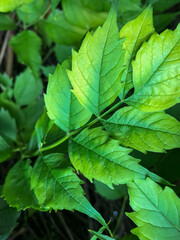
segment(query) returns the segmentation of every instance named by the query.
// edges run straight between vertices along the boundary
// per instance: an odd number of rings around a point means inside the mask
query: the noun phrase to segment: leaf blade
[[[145,153],[147,151],[159,152],[163,152],[167,149],[177,148],[180,147],[180,123],[174,118],[162,112],[149,113],[141,111],[132,107],[126,107],[119,110],[111,117],[105,121],[103,123],[107,131],[111,133],[115,139],[119,140],[122,145],[128,147],[126,146],[136,149]]]
[[[119,40],[118,29],[116,19],[117,21],[116,13],[114,8],[112,8],[106,21],[103,26],[98,28],[92,36],[90,32],[87,34],[80,49],[78,53],[73,50],[72,63],[72,71],[68,71],[68,75],[72,84],[74,93],[77,97],[81,104],[93,113],[98,116],[102,110],[111,104],[115,100],[119,93],[121,89],[121,84],[120,79],[121,73],[123,69],[123,58],[124,52],[122,49],[122,45],[124,40]]]
[[[166,186],[164,190],[157,184],[150,179],[148,178],[145,180],[136,180],[132,183],[128,184],[129,189],[130,201],[131,206],[135,212],[126,214],[139,226],[131,231],[138,236],[143,240],[150,239],[156,239],[154,240],[163,239],[171,239],[178,240],[180,236],[180,227],[179,223],[180,215],[180,199],[176,195],[173,190]]]

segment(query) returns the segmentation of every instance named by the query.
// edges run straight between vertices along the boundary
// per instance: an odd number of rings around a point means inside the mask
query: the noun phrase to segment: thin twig
[[[66,232],[69,237],[70,240],[74,240],[74,237],[73,237],[69,228],[66,223],[64,218],[62,214],[62,212],[58,212],[57,214],[61,221],[61,223],[62,223],[64,228]]]
[[[7,46],[10,36],[10,31],[7,31],[5,36],[3,44],[1,49],[0,56],[0,66],[2,62],[4,57]]]
[[[25,228],[21,228],[18,232],[14,233],[12,237],[11,235],[10,239],[9,237],[8,240],[12,240],[17,239],[15,238],[27,231]]]
[[[6,62],[6,72],[9,77],[13,76],[12,75],[13,67],[13,58],[14,56],[12,47],[10,45],[7,47]],[[10,40],[11,38],[13,35],[13,34],[11,31],[9,38]]]
[[[113,231],[113,237],[117,231],[118,228],[122,219],[124,212],[126,204],[128,197],[127,195],[126,195],[123,200],[123,201],[120,213],[115,227]]]

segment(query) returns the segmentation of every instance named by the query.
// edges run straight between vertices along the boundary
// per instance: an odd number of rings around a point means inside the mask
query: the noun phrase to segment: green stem
[[[126,204],[128,197],[127,195],[126,195],[123,200],[123,201],[120,213],[115,227],[113,231],[113,237],[115,235],[119,226],[123,216],[125,209]]]
[[[78,133],[84,129],[93,125],[97,122],[101,120],[104,117],[110,113],[121,105],[123,104],[122,100],[121,102],[119,102],[112,107],[100,116],[90,122],[84,126],[74,131],[71,131],[73,132],[67,134],[67,135],[60,139],[56,142],[46,147],[42,148],[38,150],[30,156],[34,157],[32,156],[37,156],[42,152],[52,149],[58,146],[64,142],[72,136]]]

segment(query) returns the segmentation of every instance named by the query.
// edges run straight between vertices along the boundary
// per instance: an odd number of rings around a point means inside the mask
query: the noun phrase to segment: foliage
[[[180,24],[173,30],[165,29],[179,14],[179,12],[167,13],[168,9],[180,1],[150,0],[146,1],[134,0],[123,1],[99,0],[61,0],[49,0],[6,1],[0,0],[0,31],[7,31],[4,35],[4,43],[16,56],[13,72],[3,73],[8,68],[2,65],[0,77],[0,164],[8,170],[0,179],[3,183],[0,202],[0,216],[4,216],[5,221],[0,220],[0,239],[6,239],[15,226],[21,211],[41,211],[76,210],[94,219],[102,225],[99,231],[89,230],[93,239],[118,239],[117,228],[111,232],[111,226],[95,208],[85,195],[86,189],[81,186],[88,179],[95,186],[97,192],[107,199],[125,198],[116,224],[120,224],[126,204],[128,194],[133,212],[125,214],[138,226],[131,233],[120,239],[137,239],[135,235],[142,240],[180,239],[180,203],[178,185],[178,174],[174,169],[170,171],[171,163],[178,169],[177,153],[180,147],[179,99],[180,95]],[[4,55],[2,46],[0,62]],[[8,34],[14,32],[10,39]]]

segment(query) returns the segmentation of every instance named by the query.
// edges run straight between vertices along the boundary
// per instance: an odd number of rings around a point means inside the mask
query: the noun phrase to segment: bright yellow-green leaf
[[[71,130],[76,129],[82,126],[87,122],[88,122],[91,117],[92,114],[81,105],[75,96],[71,91],[71,85],[66,72],[67,69],[70,69],[70,61],[66,60],[62,65],[58,65],[54,74],[49,76],[49,81],[47,89],[47,94],[43,97],[45,97],[45,102],[49,118],[54,121],[56,125],[57,125],[63,130],[67,132]]]
[[[73,91],[82,105],[96,115],[100,115],[101,111],[112,103],[113,103],[116,98],[120,92],[121,88],[120,76],[121,76],[123,61],[124,52],[122,49],[122,47],[124,40],[119,40],[119,36],[117,24],[117,19],[116,12],[114,8],[112,8],[106,21],[103,26],[98,28],[93,35],[90,33],[87,34],[82,44],[78,53],[73,50],[72,65],[72,71],[68,73],[71,82],[74,89]]]
[[[131,213],[126,213],[135,223],[138,227],[131,231],[138,236],[140,240],[180,240],[180,199],[176,195],[173,190],[166,186],[164,190],[149,178],[145,180],[138,179],[133,182],[128,184],[129,190],[130,200],[130,204],[132,208],[135,212]]]
[[[122,78],[123,83],[124,81],[124,86],[121,93],[121,98],[124,98],[127,92],[133,87],[132,78],[132,71],[131,60],[134,58],[137,51],[143,42],[147,40],[152,34],[154,32],[153,21],[153,17],[152,8],[153,7],[149,6],[135,19],[129,22],[121,29],[120,34],[120,38],[124,38],[126,39],[123,45],[124,50],[125,48],[125,52],[124,65],[126,66],[126,70],[124,72]]]
[[[34,0],[0,0],[0,12],[5,12],[12,11],[17,7],[25,3],[29,3],[33,1]]]
[[[131,105],[144,111],[158,111],[166,109],[174,105],[179,102],[180,92],[180,26],[179,24],[175,31],[167,30],[160,34],[160,35],[156,33],[152,35],[149,41],[144,43],[138,52],[135,60],[133,63],[133,82],[135,90],[134,94],[129,98],[125,101],[130,105]]]
[[[74,138],[71,138],[69,142],[69,150],[68,150],[71,161],[76,170],[80,171],[83,175],[91,181],[94,179],[102,182],[112,188],[112,184],[118,185],[119,184],[124,184],[137,178],[145,179],[147,175],[156,181],[163,182],[164,180],[156,175],[150,172],[146,169],[139,165],[140,160],[132,157],[128,154],[133,150],[119,146],[119,142],[113,139],[109,138],[108,133],[104,131],[100,128],[89,129],[91,130],[86,129]]]
[[[106,121],[104,121],[104,125],[107,131],[109,131],[115,138],[119,140],[122,145],[131,147],[140,151],[144,152],[148,151],[159,152],[163,152],[167,149],[177,148],[180,147],[180,123],[174,118],[169,115],[162,112],[149,113],[141,111],[132,107],[126,107],[119,110],[111,117]]]

